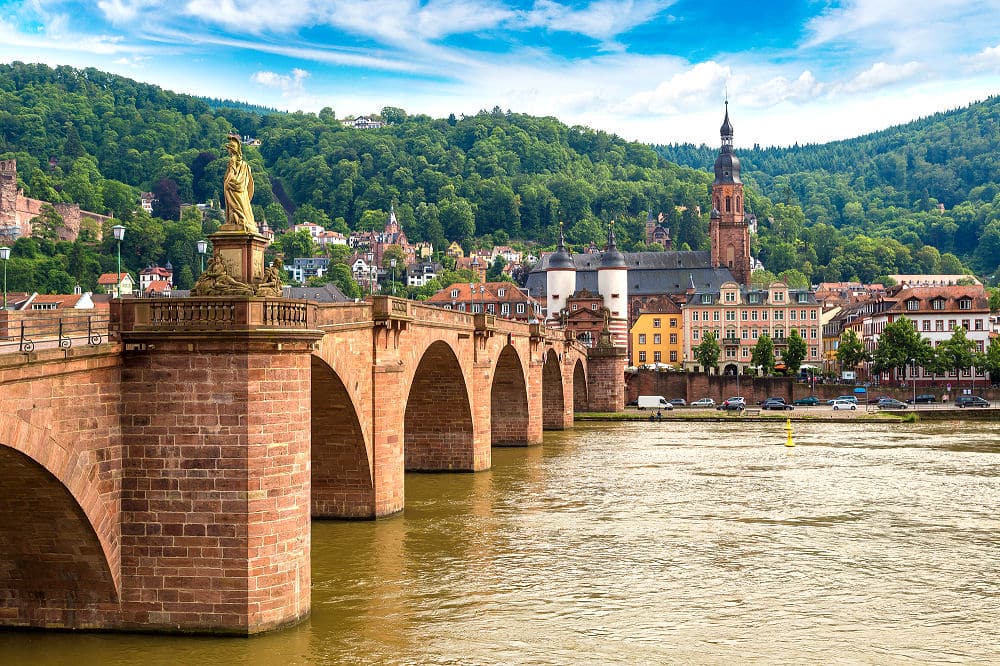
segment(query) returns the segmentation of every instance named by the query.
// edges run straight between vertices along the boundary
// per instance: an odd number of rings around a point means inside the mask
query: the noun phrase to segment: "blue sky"
[[[737,146],[819,142],[850,137],[979,100],[1000,92],[1000,0],[890,0],[731,2],[708,0],[322,0],[101,0],[93,4],[48,0],[0,1],[0,60],[96,67],[179,92],[241,100],[288,110],[316,111],[328,105],[341,117],[377,112],[386,104],[438,117],[499,107],[611,131],[627,138],[652,142],[717,143],[723,101],[728,93]]]

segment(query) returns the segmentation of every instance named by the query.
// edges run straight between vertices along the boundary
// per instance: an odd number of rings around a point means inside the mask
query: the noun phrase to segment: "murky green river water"
[[[640,424],[582,425],[567,433],[547,433],[544,448],[494,450],[493,471],[477,474],[407,475],[407,510],[400,516],[375,522],[313,524],[313,610],[311,619],[296,628],[248,640],[95,634],[0,633],[0,664],[469,664],[1000,663],[1000,424],[867,425],[863,424],[795,424],[796,448],[786,449],[781,424]]]

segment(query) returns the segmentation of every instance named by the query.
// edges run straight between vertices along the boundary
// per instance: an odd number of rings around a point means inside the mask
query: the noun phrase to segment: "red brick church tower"
[[[709,227],[712,267],[728,267],[736,280],[744,285],[749,283],[751,271],[749,228],[744,212],[743,185],[740,176],[740,162],[733,152],[733,128],[728,117],[728,101],[726,101],[726,111],[721,133],[722,145],[714,166],[715,178],[712,187],[712,209]]]

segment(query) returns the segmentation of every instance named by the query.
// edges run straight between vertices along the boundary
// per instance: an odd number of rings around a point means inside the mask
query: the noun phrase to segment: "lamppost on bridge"
[[[7,263],[9,259],[11,250],[8,246],[0,247],[0,260],[2,260],[4,265],[3,276],[3,310],[7,310]]]
[[[395,271],[397,260],[394,258],[390,258],[390,265],[392,273],[392,295],[394,296],[396,295],[395,280]]]
[[[911,373],[912,391],[912,402],[914,409],[918,408],[916,401],[916,389],[915,385],[916,377],[916,366],[915,368],[916,359],[912,357],[909,361]]]
[[[207,250],[208,243],[205,239],[197,241],[197,250],[200,256],[201,273],[203,273],[205,269],[204,262],[205,264],[205,257]]]
[[[117,242],[117,259],[116,288],[116,297],[121,299],[121,284],[122,280],[121,275],[121,243],[124,237],[126,229],[123,225],[115,225],[112,229],[114,237]]]

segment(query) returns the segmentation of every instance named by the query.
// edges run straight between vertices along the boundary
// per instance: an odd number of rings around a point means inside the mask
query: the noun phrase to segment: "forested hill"
[[[993,275],[1000,262],[1000,175],[1000,97],[993,96],[985,101],[856,138],[819,145],[737,150],[745,174],[761,191],[775,201],[802,205],[808,225],[823,224],[834,226],[849,235],[861,233],[898,239],[914,249],[925,243],[943,252],[955,252],[982,275]],[[677,163],[700,167],[715,153],[718,147],[681,144],[655,147],[661,155]],[[943,214],[937,212],[939,202],[946,208]]]
[[[313,113],[276,113],[249,105],[232,108],[95,70],[14,63],[0,66],[0,159],[17,158],[19,179],[28,196],[52,202],[77,202],[85,209],[113,215],[129,228],[122,257],[132,269],[171,260],[185,288],[198,267],[193,241],[212,231],[220,210],[211,210],[206,222],[181,215],[181,204],[219,200],[224,165],[222,144],[231,130],[261,141],[244,149],[255,173],[255,213],[278,230],[292,222],[311,221],[341,232],[382,226],[392,206],[412,241],[428,240],[439,250],[454,239],[469,247],[521,241],[552,248],[562,221],[574,250],[604,239],[608,220],[618,219],[619,244],[626,250],[643,249],[646,212],[667,214],[675,249],[706,249],[710,176],[716,148],[667,147],[660,150],[697,168],[677,165],[650,147],[603,132],[494,108],[469,117],[436,119],[388,106],[376,112],[388,124],[380,129],[346,129],[330,107]],[[871,279],[890,273],[963,271],[962,258],[989,275],[1000,260],[1000,225],[994,212],[996,145],[995,99],[967,110],[966,124],[952,124],[953,113],[925,121],[922,141],[892,138],[899,128],[860,140],[888,151],[871,155],[872,168],[846,169],[865,161],[848,152],[837,159],[844,172],[819,171],[811,162],[796,166],[811,151],[847,151],[852,142],[744,155],[748,207],[763,221],[753,254],[795,285],[824,280]],[[95,260],[107,271],[114,247],[77,247],[75,260],[59,242],[36,247],[18,240],[14,257],[48,256],[48,267],[14,265],[18,274],[50,274],[47,291],[71,290],[74,282],[93,288]],[[928,174],[954,174],[960,185],[928,185],[911,194],[915,182],[930,182]],[[135,209],[140,190],[157,195],[152,217]],[[980,127],[979,153],[969,157],[972,127]],[[770,173],[785,158],[795,173]],[[933,203],[947,191],[946,212],[938,213]],[[278,247],[289,257],[309,248]],[[986,170],[988,184],[970,187]]]
[[[0,66],[0,156],[17,157],[20,176],[29,196],[53,201],[74,200],[86,209],[129,217],[129,191],[153,190],[165,204],[153,213],[164,218],[177,217],[178,204],[218,199],[223,165],[221,146],[229,130],[260,139],[261,146],[245,148],[258,177],[254,202],[273,227],[283,228],[288,214],[344,232],[383,223],[392,205],[412,240],[479,242],[513,239],[553,244],[560,220],[566,222],[568,239],[577,246],[604,238],[607,220],[621,220],[626,248],[641,242],[646,211],[672,211],[675,205],[707,208],[709,177],[704,173],[669,163],[648,146],[556,120],[493,110],[462,118],[434,119],[391,107],[378,111],[388,124],[383,129],[359,130],[344,128],[330,108],[317,113],[264,113],[254,108],[214,108],[221,102],[181,95],[98,71],[17,63]],[[705,219],[678,220],[675,237],[694,248],[705,246]]]

